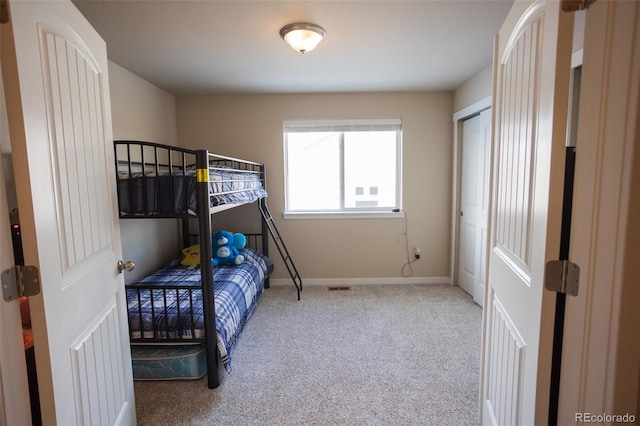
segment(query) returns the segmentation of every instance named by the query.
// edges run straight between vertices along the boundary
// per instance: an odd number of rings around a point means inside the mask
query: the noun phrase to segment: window
[[[401,120],[395,120],[293,121],[284,122],[285,181],[286,213],[296,214],[367,213],[391,212],[394,208],[400,208],[401,190]]]

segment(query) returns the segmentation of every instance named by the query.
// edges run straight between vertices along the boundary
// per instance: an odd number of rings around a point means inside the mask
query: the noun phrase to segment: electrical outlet
[[[419,247],[414,247],[414,258],[416,259],[420,259],[421,253],[421,248]]]

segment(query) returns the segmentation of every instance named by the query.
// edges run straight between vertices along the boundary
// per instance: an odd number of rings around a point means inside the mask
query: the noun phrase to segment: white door
[[[544,268],[547,260],[558,257],[559,248],[568,93],[573,15],[561,12],[559,1],[516,1],[498,34],[494,70],[497,74],[493,97],[495,110],[491,212],[489,231],[489,266],[484,315],[483,373],[481,391],[483,424],[519,425],[546,424],[548,415],[549,395],[549,376],[555,295],[543,289]]]
[[[116,268],[121,252],[114,186],[115,182],[106,49],[105,43],[69,1],[50,1],[38,2],[16,1],[9,3],[10,21],[15,49],[3,48],[2,57],[22,231],[26,263],[38,266],[42,285],[41,295],[30,299],[42,413],[44,424],[135,424],[134,395],[128,343],[124,283]]]
[[[475,302],[483,307],[486,256],[486,246],[488,211],[488,198],[489,183],[488,174],[490,158],[490,146],[491,114],[490,110],[484,110],[478,115],[463,121],[462,128],[462,162],[461,185],[460,238],[458,264],[458,278],[459,286],[472,295]]]

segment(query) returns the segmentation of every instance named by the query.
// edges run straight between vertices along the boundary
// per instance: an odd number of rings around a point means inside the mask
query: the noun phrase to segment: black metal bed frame
[[[116,168],[116,175],[123,169],[130,177],[135,173],[141,173],[142,182],[144,210],[143,214],[124,215],[120,210],[120,218],[125,219],[148,218],[177,218],[182,220],[183,247],[189,246],[190,239],[188,219],[198,218],[198,235],[203,236],[211,236],[210,213],[209,168],[230,167],[237,171],[249,172],[259,174],[264,189],[266,189],[266,172],[264,164],[213,154],[205,150],[193,150],[153,143],[127,140],[128,141],[114,141]],[[220,385],[216,337],[214,292],[211,238],[198,238],[200,247],[203,306],[208,386],[211,390]],[[185,194],[185,208],[183,212],[172,211],[159,213],[149,211],[146,178],[159,175],[168,172],[170,184],[170,200],[174,199],[174,175],[176,180],[182,177]],[[187,176],[195,170],[196,181],[197,211],[195,216],[188,213]],[[268,234],[275,235],[263,214],[263,219],[259,236],[262,253],[268,257]],[[290,262],[296,278],[292,274],[298,293],[298,299],[302,284],[299,274],[290,261],[290,256],[284,247],[288,260],[287,267],[291,273]],[[258,203],[260,211],[268,211],[265,198],[259,198]],[[253,238],[257,245],[258,237],[247,233],[249,244]],[[130,187],[129,195],[133,207],[134,187]],[[132,146],[139,147],[139,156],[132,152]],[[139,342],[151,342],[155,340],[141,338]],[[117,188],[121,177],[117,176]],[[133,179],[129,179],[129,185],[133,185]],[[184,343],[185,339],[173,339]],[[276,241],[277,246],[282,255],[282,250]],[[158,184],[154,189],[160,191]],[[172,341],[163,338],[163,342]],[[120,194],[118,187],[118,201]],[[267,280],[264,287],[268,287]],[[203,339],[192,339],[199,341]]]

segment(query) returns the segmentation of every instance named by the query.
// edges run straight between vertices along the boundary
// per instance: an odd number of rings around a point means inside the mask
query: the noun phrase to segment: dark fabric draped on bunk
[[[195,171],[187,171],[185,177],[180,174],[155,176],[136,173],[130,177],[125,174],[120,174],[118,182],[118,198],[121,215],[149,215],[162,214],[196,215],[197,209]]]

